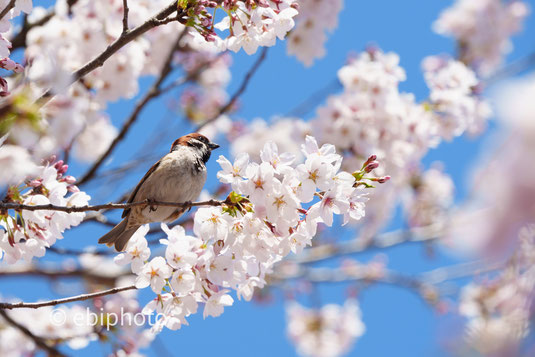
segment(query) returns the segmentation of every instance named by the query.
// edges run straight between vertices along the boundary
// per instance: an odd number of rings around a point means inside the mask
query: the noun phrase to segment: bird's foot
[[[157,210],[157,206],[153,204],[157,201],[153,199],[147,199],[148,206],[149,208],[149,212],[152,212]]]
[[[184,207],[182,211],[184,212],[188,211],[187,212],[191,211],[192,205],[191,207],[192,201],[187,201],[185,202],[184,203]]]

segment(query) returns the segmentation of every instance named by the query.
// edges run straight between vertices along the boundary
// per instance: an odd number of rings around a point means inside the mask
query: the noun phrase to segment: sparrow
[[[170,152],[153,165],[139,182],[128,199],[128,203],[144,201],[161,201],[183,203],[190,202],[198,197],[204,185],[207,175],[206,164],[210,157],[212,151],[220,146],[212,142],[206,137],[198,133],[192,133],[181,137],[173,142]],[[141,225],[153,222],[173,222],[185,212],[187,208],[182,208],[158,206],[152,206],[148,204],[124,209],[122,216],[123,220],[110,231],[99,239],[97,243],[104,243],[110,246],[114,245],[117,251],[123,251],[131,237]]]

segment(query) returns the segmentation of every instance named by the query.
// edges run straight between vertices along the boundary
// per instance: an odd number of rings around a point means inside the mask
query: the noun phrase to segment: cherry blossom
[[[10,265],[22,259],[29,261],[34,257],[41,257],[45,255],[46,249],[54,244],[57,239],[62,239],[64,230],[80,224],[85,216],[85,212],[68,213],[64,212],[43,210],[31,211],[24,211],[20,214],[15,212],[15,217],[5,213],[2,217],[0,233],[2,237],[0,241],[0,254]],[[69,207],[87,205],[90,198],[86,193],[82,192],[74,185],[75,179],[71,176],[64,176],[68,168],[61,160],[49,165],[36,167],[36,177],[29,181],[22,187],[12,186],[8,192],[9,201],[30,205],[43,205],[50,204]],[[17,217],[22,218],[22,225],[17,221]],[[72,195],[65,197],[71,191]]]
[[[140,271],[136,280],[136,288],[144,288],[150,285],[153,291],[159,293],[166,284],[165,279],[169,278],[171,274],[171,269],[166,263],[165,259],[162,257],[155,257],[148,263],[143,266]]]
[[[299,0],[299,14],[296,18],[297,24],[295,28],[289,35],[287,47],[287,53],[294,56],[306,66],[311,66],[315,59],[321,58],[326,54],[325,43],[327,39],[326,31],[332,32],[338,26],[338,15],[342,9],[343,5],[343,0]]]
[[[493,0],[457,0],[453,6],[443,11],[439,18],[434,24],[434,28],[437,33],[454,37],[459,43],[461,60],[477,69],[484,75],[491,74],[502,62],[503,56],[509,52],[512,46],[509,37],[520,31],[524,18],[528,15],[529,7],[524,1],[518,0],[511,1]]]
[[[309,309],[302,306],[296,302],[292,302],[286,309],[287,319],[287,332],[290,339],[295,344],[299,354],[306,356],[331,357],[341,356],[349,350],[358,338],[364,333],[365,329],[364,325],[361,320],[361,314],[356,300],[348,299],[343,306],[332,304],[325,305],[319,309]]]

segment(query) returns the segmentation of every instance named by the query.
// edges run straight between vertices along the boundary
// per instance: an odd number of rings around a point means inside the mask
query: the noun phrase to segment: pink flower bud
[[[370,173],[370,172],[378,167],[379,167],[379,162],[375,161],[374,161],[372,162],[371,162],[366,166],[364,170],[368,173]]]
[[[67,190],[70,192],[75,193],[80,192],[80,191],[78,187],[74,185],[71,185],[67,187]]]
[[[34,187],[38,187],[42,185],[42,179],[33,179],[35,180],[31,180],[28,184],[29,186]]]
[[[64,164],[63,160],[61,160],[57,161],[54,165],[54,167],[57,168],[55,169],[59,171],[63,164]]]
[[[76,178],[72,176],[68,175],[63,178],[63,181],[69,184],[74,184],[76,182]]]
[[[388,179],[389,181],[391,177],[389,176],[383,176],[385,177],[378,178],[377,181],[378,183],[382,184],[388,181]]]
[[[366,167],[368,164],[376,160],[377,158],[377,156],[375,155],[371,155],[365,162],[362,167]]]

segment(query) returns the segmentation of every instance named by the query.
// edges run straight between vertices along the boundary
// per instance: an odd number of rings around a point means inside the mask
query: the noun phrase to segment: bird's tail
[[[99,239],[97,243],[102,243],[110,246],[110,247],[114,245],[116,250],[119,252],[124,250],[125,247],[131,237],[137,230],[140,226],[137,226],[127,229],[127,219],[125,218],[110,231]]]

